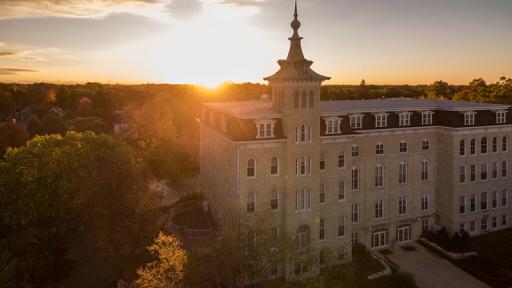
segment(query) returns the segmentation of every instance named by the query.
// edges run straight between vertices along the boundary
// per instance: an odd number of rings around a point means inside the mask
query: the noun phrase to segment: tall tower
[[[283,225],[288,232],[297,234],[301,231],[307,230],[310,236],[312,231],[318,231],[318,217],[319,213],[318,200],[313,200],[318,194],[320,184],[319,175],[320,140],[320,89],[322,82],[331,78],[318,74],[310,68],[313,62],[305,58],[302,50],[301,43],[302,37],[298,34],[302,23],[298,20],[297,5],[295,1],[294,20],[290,23],[294,34],[289,38],[290,42],[289,52],[286,59],[278,61],[280,68],[276,73],[263,79],[268,80],[272,91],[272,101],[273,107],[282,113],[283,128],[287,139],[286,150],[285,189],[285,208]]]

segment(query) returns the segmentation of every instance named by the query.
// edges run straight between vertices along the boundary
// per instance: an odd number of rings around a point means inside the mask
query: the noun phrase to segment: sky
[[[213,87],[226,81],[241,82],[263,82],[263,77],[273,74],[278,68],[276,61],[286,57],[292,32],[290,26],[293,10],[293,0],[0,0],[0,82],[29,82],[79,83],[88,82],[121,83],[191,83]],[[368,84],[423,84],[441,80],[454,84],[466,84],[473,79],[481,77],[490,82],[497,82],[500,76],[512,77],[512,0],[298,0],[303,49],[306,57],[314,62],[313,69],[319,73],[333,78],[325,84],[357,84],[364,78]]]

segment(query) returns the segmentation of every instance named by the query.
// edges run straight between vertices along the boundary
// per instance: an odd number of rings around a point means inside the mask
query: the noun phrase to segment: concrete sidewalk
[[[387,258],[399,266],[402,271],[412,274],[414,276],[416,283],[419,288],[444,288],[448,287],[453,288],[486,288],[490,287],[468,274],[448,261],[432,253],[422,246],[416,243],[412,242],[408,245],[415,247],[416,251],[405,251],[398,247],[392,250],[393,254],[386,255]]]

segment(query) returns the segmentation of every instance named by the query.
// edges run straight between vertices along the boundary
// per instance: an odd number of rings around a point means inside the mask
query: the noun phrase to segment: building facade
[[[264,210],[270,212],[279,230],[295,236],[299,243],[334,249],[340,260],[351,260],[351,244],[359,242],[374,250],[402,244],[418,238],[422,231],[436,225],[444,226],[451,233],[463,230],[473,235],[509,227],[512,214],[509,197],[511,186],[508,164],[512,160],[509,147],[512,135],[512,122],[508,114],[510,106],[444,100],[410,99],[390,99],[335,101],[320,101],[321,82],[330,79],[311,70],[312,62],[304,57],[298,31],[301,25],[295,9],[289,54],[286,59],[278,61],[279,71],[267,78],[273,94],[256,101],[204,104],[200,133],[200,159],[202,187],[214,215],[221,224],[228,211],[250,214]]]

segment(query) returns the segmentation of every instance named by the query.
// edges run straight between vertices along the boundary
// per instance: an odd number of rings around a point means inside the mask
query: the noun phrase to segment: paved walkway
[[[393,254],[387,255],[387,258],[399,266],[401,270],[409,273],[414,276],[416,283],[419,288],[444,288],[448,287],[453,288],[486,288],[490,287],[478,280],[446,260],[432,253],[422,246],[416,243],[409,244],[415,247],[417,251],[405,251],[400,248],[393,249]]]

